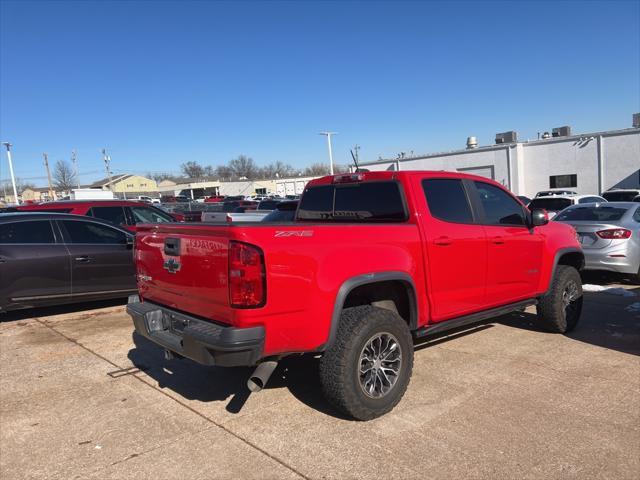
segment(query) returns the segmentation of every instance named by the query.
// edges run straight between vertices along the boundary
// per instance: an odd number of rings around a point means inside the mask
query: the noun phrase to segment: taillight
[[[355,173],[357,174],[343,174],[334,176],[333,181],[333,183],[350,183],[362,181],[364,179],[364,175]]]
[[[263,306],[266,301],[266,282],[265,265],[262,250],[255,246],[237,241],[230,241],[229,246],[229,296],[231,306],[235,308],[254,308]]]
[[[632,233],[631,230],[620,228],[616,229],[608,229],[595,232],[600,238],[607,239],[626,239],[630,238]]]

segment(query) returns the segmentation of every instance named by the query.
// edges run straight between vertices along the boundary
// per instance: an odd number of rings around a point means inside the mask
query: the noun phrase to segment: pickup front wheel
[[[396,312],[366,305],[344,309],[341,315],[340,323],[335,341],[325,353],[320,362],[320,376],[323,392],[328,401],[341,411],[358,420],[369,420],[380,416],[392,410],[402,397],[408,386],[413,366],[413,345],[408,325]]]
[[[583,298],[582,284],[580,275],[574,267],[566,265],[558,265],[549,290],[544,296],[540,297],[537,309],[538,316],[545,328],[552,332],[559,333],[566,333],[571,331],[576,325],[580,317],[582,308]]]

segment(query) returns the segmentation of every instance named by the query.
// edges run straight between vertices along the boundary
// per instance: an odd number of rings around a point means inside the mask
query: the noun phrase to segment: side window
[[[483,182],[474,182],[476,186],[485,215],[485,220],[488,225],[525,225],[525,221],[524,212],[521,205],[512,197],[500,188]]]
[[[127,224],[126,219],[123,207],[108,207],[92,207],[89,212],[89,215],[98,218],[108,221],[116,225]]]
[[[431,215],[437,218],[448,222],[463,223],[473,223],[473,215],[461,180],[453,179],[427,179],[422,182],[423,188]]]
[[[638,207],[635,212],[633,216],[633,218],[636,222],[640,223],[640,207]]]
[[[126,234],[120,231],[110,227],[91,222],[68,220],[61,222],[67,233],[69,243],[78,244],[126,244],[127,240]]]
[[[0,225],[0,244],[53,244],[55,241],[51,224],[49,220],[42,220],[38,221],[27,221],[11,223],[5,223]]]
[[[143,207],[131,207],[131,211],[133,216],[133,220],[135,224],[142,223],[160,223],[171,222],[172,218],[168,215],[160,211],[153,208]]]

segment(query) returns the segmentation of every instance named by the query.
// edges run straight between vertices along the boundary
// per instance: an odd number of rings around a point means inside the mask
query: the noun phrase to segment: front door
[[[474,215],[465,186],[459,178],[451,178],[423,177],[415,188],[419,189],[415,196],[420,203],[424,201],[424,208],[430,214],[420,216],[420,220],[426,259],[427,285],[427,295],[429,296],[433,321],[439,321],[475,312],[483,309],[484,304],[487,261],[487,246],[483,227],[475,223]]]
[[[1,223],[0,228],[0,309],[9,307],[25,307],[68,301],[71,295],[71,278],[70,257],[63,243],[57,240],[52,223],[48,220],[19,220],[9,223]]]
[[[526,219],[526,213],[523,207],[511,194],[499,187],[485,182],[475,181],[473,184],[487,238],[488,248],[488,259],[486,301],[488,307],[503,305],[532,297],[538,288],[543,249],[543,238],[535,228],[529,228]]]
[[[82,219],[74,220],[58,220],[64,235],[66,244],[71,257],[72,269],[72,292],[74,297],[88,296],[94,294],[116,295],[120,293],[124,295],[136,289],[135,270],[132,247],[127,234],[121,230],[103,224]]]

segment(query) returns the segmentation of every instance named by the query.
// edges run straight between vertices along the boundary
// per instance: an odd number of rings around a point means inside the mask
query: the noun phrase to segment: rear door
[[[503,305],[531,297],[539,285],[540,267],[542,260],[543,237],[538,228],[528,228],[525,209],[514,197],[498,186],[475,180],[471,185],[487,238],[488,250],[486,301],[488,307]]]
[[[71,294],[71,278],[70,257],[64,245],[56,234],[50,221],[44,220],[24,220],[0,224],[0,307],[6,308],[6,305],[32,306],[69,299]]]
[[[467,191],[462,180],[458,178],[432,178],[426,177],[421,179],[415,194],[419,203],[423,202],[430,215],[421,215],[419,219],[425,240],[424,245],[428,276],[426,283],[432,309],[432,320],[437,321],[459,316],[482,310],[484,305],[487,262],[487,249],[485,233],[482,225],[477,224]]]
[[[96,294],[114,295],[120,293],[124,295],[136,289],[135,268],[133,260],[132,237],[121,230],[99,223],[81,219],[57,220],[64,236],[64,240],[71,257],[72,271],[72,293],[74,297]]]

